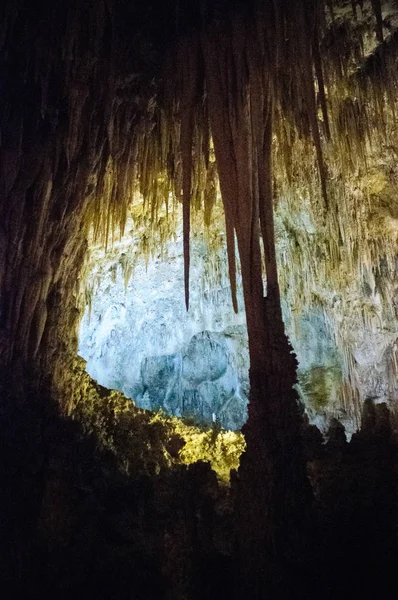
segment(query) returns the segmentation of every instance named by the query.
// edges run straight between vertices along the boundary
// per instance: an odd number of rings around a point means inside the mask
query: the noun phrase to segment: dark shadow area
[[[14,598],[54,597],[61,598],[83,597],[105,599],[220,599],[234,598],[239,576],[236,557],[234,503],[237,478],[233,476],[231,489],[219,485],[215,474],[207,463],[197,463],[129,477],[122,473],[112,453],[101,452],[94,436],[86,436],[78,422],[62,418],[50,398],[31,390],[22,397],[10,393],[4,376],[0,421],[1,453],[1,586]],[[397,581],[395,564],[397,553],[397,485],[398,446],[391,436],[390,416],[384,405],[373,406],[370,402],[365,404],[362,430],[347,445],[341,425],[336,422],[325,445],[316,427],[306,426],[304,432],[307,466],[314,493],[319,545],[319,558],[313,572],[304,564],[302,572],[292,573],[292,581],[281,583],[279,598],[339,597],[386,598]]]

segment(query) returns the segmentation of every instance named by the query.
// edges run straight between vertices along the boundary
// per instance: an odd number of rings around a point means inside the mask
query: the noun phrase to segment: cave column
[[[295,579],[294,584],[299,586],[296,575],[305,573],[312,559],[311,492],[306,475],[300,439],[301,420],[295,384],[297,363],[284,331],[276,267],[271,180],[272,111],[268,101],[250,79],[245,79],[241,58],[244,54],[242,35],[235,31],[235,37],[217,34],[205,41],[205,59],[211,129],[227,225],[233,225],[240,258],[249,343],[251,389],[248,421],[244,429],[247,446],[237,477],[237,551],[240,575],[238,597],[245,595],[254,600],[266,597],[281,598],[288,579]],[[264,298],[260,229],[263,237],[268,293]]]

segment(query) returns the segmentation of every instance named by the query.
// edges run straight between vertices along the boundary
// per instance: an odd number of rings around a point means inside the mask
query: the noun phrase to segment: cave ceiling
[[[189,304],[189,238],[197,223],[225,231],[233,304],[236,311],[236,242],[239,250],[250,338],[258,349],[256,316],[262,307],[264,270],[268,295],[278,299],[280,291],[296,314],[316,303],[330,315],[355,313],[354,318],[396,323],[397,153],[397,2],[240,2],[144,3],[102,1],[31,3],[22,1],[3,4],[0,37],[1,94],[0,309],[0,352],[4,363],[18,358],[52,366],[57,356],[76,346],[88,238],[107,246],[124,231],[134,198],[140,198],[140,227],[145,220],[146,234],[142,238],[141,251],[148,256],[175,232],[173,216],[178,205],[183,206],[186,304]],[[359,297],[353,281],[372,292],[362,307],[354,306]],[[348,335],[352,323],[349,319],[338,327],[336,335]]]
[[[1,500],[5,499],[4,541],[5,588],[28,597],[48,591],[54,597],[70,597],[75,589],[103,597],[132,594],[142,586],[142,598],[158,597],[158,582],[166,597],[309,598],[321,595],[379,597],[395,583],[397,383],[398,85],[398,0],[70,0],[2,0],[0,9],[0,422],[3,449]],[[138,247],[127,249],[119,269],[128,288],[136,250],[141,266],[161,254],[178,233],[183,267],[183,308],[194,305],[196,235],[203,234],[215,260],[223,248],[231,315],[244,305],[249,363],[247,421],[240,432],[193,428],[178,418],[138,409],[120,392],[107,390],[85,373],[77,353],[79,324],[93,288],[90,260],[106,253],[114,260],[131,227]],[[296,345],[298,324],[305,323],[304,347],[316,355],[319,331],[324,328],[342,351],[343,385],[340,408],[363,416],[362,429],[347,445],[342,425],[333,421],[327,445],[304,416],[296,385],[299,362],[285,331]],[[227,372],[227,355],[219,337],[203,330],[189,351],[210,347],[217,359],[204,361],[200,385],[208,389]],[[374,361],[383,356],[385,405],[361,404],[356,389],[378,375]],[[323,373],[316,369],[299,383],[311,391],[314,410],[323,410],[321,397],[315,398]],[[215,476],[202,461],[209,461],[225,484],[233,473],[231,488],[217,491]],[[184,362],[191,381],[200,379],[192,360]]]

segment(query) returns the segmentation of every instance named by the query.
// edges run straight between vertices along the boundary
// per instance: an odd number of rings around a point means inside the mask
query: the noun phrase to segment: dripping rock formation
[[[128,233],[106,251],[102,246],[93,248],[86,268],[88,273],[86,282],[88,303],[79,333],[79,353],[87,362],[87,372],[104,387],[118,390],[134,400],[139,407],[191,419],[199,424],[211,425],[216,420],[225,429],[241,429],[247,418],[249,356],[241,284],[238,282],[238,314],[232,310],[226,250],[220,225],[213,220],[213,228],[219,237],[219,244],[215,252],[203,233],[192,236],[191,249],[193,285],[190,296],[190,311],[185,310],[183,286],[183,250],[180,221],[181,213],[177,213],[177,234],[175,239],[164,243],[161,252],[147,258],[137,255],[140,237],[146,234],[135,227],[132,218],[128,222]],[[287,331],[298,358],[298,389],[310,421],[326,435],[333,418],[343,424],[349,438],[360,427],[361,407],[366,399],[385,404],[393,411],[398,398],[396,371],[396,342],[398,338],[398,324],[395,317],[398,298],[398,286],[392,285],[388,298],[392,311],[386,311],[381,294],[389,287],[388,273],[381,271],[376,280],[377,264],[346,288],[344,297],[338,290],[339,281],[318,278],[307,284],[306,295],[324,300],[316,306],[299,297],[302,292],[300,276],[294,269],[311,271],[315,266],[305,254],[308,238],[317,237],[319,245],[326,242],[312,224],[308,214],[302,214],[293,224],[282,203],[276,212],[278,261],[282,269],[288,248],[293,246],[290,286],[286,291],[282,306]],[[391,218],[394,225],[398,230],[398,219]],[[343,263],[340,268],[349,270],[349,266]],[[303,244],[295,243],[298,236]]]
[[[162,253],[148,259],[138,258],[133,269],[134,251],[138,236],[131,232],[107,252],[97,248],[90,261],[88,286],[92,285],[90,303],[80,328],[79,353],[87,362],[87,372],[101,384],[112,389],[117,389],[134,400],[139,407],[190,419],[196,423],[209,426],[217,421],[224,429],[240,430],[247,419],[248,385],[248,362],[247,336],[241,292],[240,297],[241,312],[236,315],[232,310],[225,253],[220,250],[214,256],[203,236],[191,240],[192,274],[195,284],[191,289],[190,310],[186,311],[184,299],[182,237],[166,243]],[[132,271],[129,282],[125,285],[122,268]]]
[[[293,600],[346,597],[387,598],[398,585],[397,258],[398,5],[396,0],[146,0],[2,0],[0,8],[0,587],[4,597],[28,599],[36,597],[156,600]],[[159,266],[163,287],[153,295],[160,321],[150,314],[152,289],[147,276]],[[178,270],[181,288],[178,305],[171,304],[171,273]],[[77,353],[79,337],[93,380]],[[112,300],[108,309],[98,290]],[[135,396],[141,408],[122,392]]]

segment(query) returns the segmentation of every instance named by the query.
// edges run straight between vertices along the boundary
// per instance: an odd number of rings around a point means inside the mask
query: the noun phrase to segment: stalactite
[[[188,48],[184,43],[181,48],[181,74],[182,82],[181,103],[180,107],[181,115],[181,147],[183,179],[183,234],[184,256],[184,275],[185,297],[186,308],[188,311],[189,305],[189,282],[190,260],[190,214],[192,187],[193,157],[192,159],[194,132],[194,110],[198,100],[198,47],[193,40]]]
[[[371,2],[374,13],[376,20],[376,31],[377,37],[379,42],[383,42],[383,24],[382,13],[381,4],[380,0],[371,0]]]
[[[310,127],[316,151],[323,199],[325,204],[325,209],[328,210],[328,198],[326,184],[327,176],[320,135],[317,116],[314,82],[312,70],[312,63],[308,39],[312,38],[308,22],[309,18],[308,12],[305,12],[305,8],[299,4],[301,10],[298,11],[298,26],[303,33],[298,38],[299,42],[300,56],[299,62],[301,63],[303,70],[303,93],[309,115]],[[318,65],[319,72],[318,79],[322,79],[322,66]]]
[[[237,305],[236,292],[236,267],[234,231],[235,227],[236,202],[235,197],[238,185],[235,172],[230,172],[230,165],[235,165],[236,160],[233,151],[232,135],[229,124],[226,120],[226,108],[220,96],[219,84],[222,85],[225,74],[220,72],[220,62],[228,60],[225,55],[219,59],[215,48],[211,47],[209,43],[204,41],[204,52],[207,69],[207,90],[209,101],[209,114],[219,176],[223,172],[220,182],[224,204],[226,224],[227,244],[227,251],[233,303],[235,310]],[[223,137],[221,137],[221,131],[223,131]]]
[[[359,13],[356,21],[341,20],[335,2],[274,0],[246,3],[205,3],[201,22],[171,33],[165,45],[151,38],[144,40],[142,56],[132,33],[142,33],[132,17],[124,23],[124,3],[108,2],[57,3],[48,14],[44,2],[37,13],[28,2],[21,2],[9,12],[0,32],[0,65],[4,79],[0,101],[1,160],[0,235],[0,311],[2,360],[37,363],[60,388],[64,384],[67,360],[76,349],[76,327],[79,311],[79,270],[83,264],[90,228],[94,239],[110,246],[125,229],[127,214],[138,189],[143,198],[137,221],[146,225],[138,250],[148,258],[175,231],[174,204],[183,198],[186,302],[188,306],[190,221],[203,204],[205,225],[209,227],[217,189],[217,173],[224,205],[229,269],[233,306],[237,311],[235,235],[239,253],[249,334],[252,394],[247,432],[248,448],[238,479],[253,492],[255,508],[250,516],[241,496],[240,512],[253,538],[256,575],[253,598],[264,595],[262,587],[275,581],[273,568],[281,556],[295,565],[311,558],[300,544],[309,539],[310,501],[300,449],[299,418],[293,385],[297,366],[282,327],[278,284],[287,297],[293,293],[297,314],[313,302],[319,280],[333,280],[340,295],[349,285],[349,275],[340,268],[345,262],[360,279],[384,258],[391,279],[396,233],[387,229],[388,217],[373,218],[371,210],[371,180],[365,181],[369,167],[377,161],[395,128],[397,33],[384,40],[381,1],[371,2],[376,16],[378,41],[365,40]],[[287,236],[283,269],[276,268],[272,181],[278,190],[278,204],[286,207]],[[342,400],[348,410],[358,411],[356,371],[351,345],[345,349]],[[305,237],[293,223],[305,207],[317,233]],[[372,326],[376,319],[371,305],[356,308],[359,317]],[[264,297],[260,235],[263,239],[267,292]],[[252,574],[251,553],[247,551],[246,572]],[[334,334],[344,336],[347,325],[342,323]],[[122,265],[126,283],[132,270]],[[140,3],[130,3],[133,18]],[[331,299],[317,298],[323,309]],[[387,289],[384,306],[392,299]],[[215,264],[213,277],[221,277]]]
[[[322,112],[325,135],[327,140],[330,140],[331,135],[330,131],[329,116],[324,78],[321,56],[320,57],[319,36],[316,26],[314,32],[314,36],[312,46],[312,52],[314,61],[314,65],[319,91],[319,99]]]

